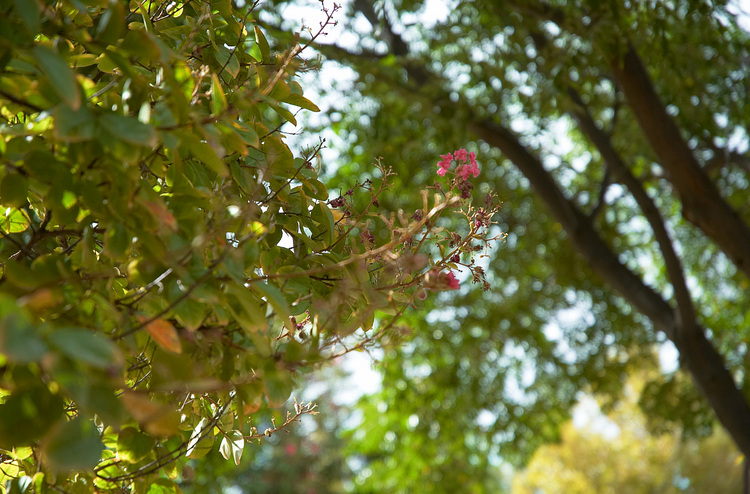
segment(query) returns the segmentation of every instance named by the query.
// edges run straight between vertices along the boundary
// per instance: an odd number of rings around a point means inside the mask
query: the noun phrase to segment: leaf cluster
[[[296,158],[284,140],[284,124],[297,124],[295,111],[319,109],[304,96],[296,75],[306,64],[295,36],[285,45],[271,45],[258,22],[258,3],[239,6],[227,0],[177,2],[70,0],[52,3],[20,0],[4,5],[0,36],[0,391],[1,481],[14,491],[32,485],[35,493],[50,488],[71,492],[175,492],[186,458],[201,458],[216,446],[225,459],[239,463],[248,443],[258,443],[316,410],[314,404],[298,403],[285,415],[274,410],[289,400],[298,376],[348,351],[364,349],[386,338],[396,343],[395,320],[416,301],[415,292],[437,288],[427,273],[448,268],[459,249],[486,237],[478,228],[444,255],[426,256],[420,248],[449,241],[436,224],[442,213],[460,207],[470,225],[476,212],[452,193],[425,194],[419,220],[377,208],[381,194],[389,188],[389,171],[376,164],[378,179],[362,185],[345,200],[331,198],[313,165],[318,148]],[[272,425],[260,430],[252,419],[259,412],[269,414]],[[332,22],[333,8],[313,40]]]

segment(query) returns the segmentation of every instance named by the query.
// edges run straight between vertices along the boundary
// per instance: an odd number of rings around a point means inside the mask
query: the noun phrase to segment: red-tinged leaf
[[[178,229],[178,224],[175,217],[168,209],[164,203],[145,199],[141,199],[140,202],[159,222],[171,230],[176,232]]]
[[[178,354],[182,353],[182,345],[177,331],[169,321],[161,318],[159,318],[146,324],[145,328],[157,344],[162,348],[167,351]],[[145,318],[141,318],[141,322],[148,320]]]

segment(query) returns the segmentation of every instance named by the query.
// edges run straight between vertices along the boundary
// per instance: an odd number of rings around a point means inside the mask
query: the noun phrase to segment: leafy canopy
[[[491,199],[478,211],[456,192],[469,176],[452,179],[446,190],[423,191],[420,205],[409,213],[391,213],[379,207],[379,196],[389,188],[390,171],[379,164],[372,167],[374,179],[357,184],[341,197],[330,197],[314,166],[315,148],[295,158],[280,130],[299,110],[319,111],[304,95],[294,75],[305,68],[295,36],[285,45],[271,46],[258,22],[258,3],[239,6],[227,0],[173,2],[69,0],[52,3],[20,0],[4,4],[0,32],[0,213],[0,436],[2,489],[61,489],[67,492],[174,492],[185,458],[199,458],[217,447],[224,458],[239,464],[249,442],[260,442],[316,408],[295,400],[291,412],[272,411],[289,400],[297,376],[343,353],[384,340],[399,341],[396,318],[428,292],[455,289],[458,282],[451,270],[462,259],[468,266],[477,245],[482,246],[496,204]],[[439,227],[439,216],[451,209],[464,218],[464,232],[450,234]],[[260,411],[271,423],[259,431]]]

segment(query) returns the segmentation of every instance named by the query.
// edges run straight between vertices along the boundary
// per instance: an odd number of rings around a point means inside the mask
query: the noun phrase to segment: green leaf
[[[215,115],[219,115],[225,112],[227,108],[227,101],[220,81],[216,74],[212,75],[211,95],[212,113]]]
[[[274,174],[283,175],[291,174],[293,172],[294,162],[293,154],[282,140],[273,136],[267,136],[262,143],[262,150],[266,155],[266,162]]]
[[[228,304],[226,306],[243,329],[247,332],[252,332],[264,328],[267,324],[265,313],[261,307],[257,298],[251,290],[232,283],[227,285],[226,292]]]
[[[315,220],[320,222],[322,227],[325,229],[325,235],[324,240],[326,245],[329,246],[335,241],[335,221],[332,212],[328,206],[328,205],[323,202],[319,202],[317,209],[323,214],[318,218],[313,217]]]
[[[0,351],[11,361],[21,363],[25,363],[38,360],[48,351],[48,347],[34,329],[34,328],[21,314],[11,314],[0,320]]]
[[[122,364],[122,357],[118,348],[108,339],[103,335],[79,328],[63,328],[56,330],[49,335],[48,339],[51,344],[74,361],[79,361],[98,368],[108,368],[117,367]]]
[[[239,399],[243,413],[248,414],[255,413],[261,408],[264,392],[262,383],[258,380],[254,380],[250,382],[236,386],[238,399]]]
[[[192,155],[198,160],[221,177],[227,177],[229,173],[228,169],[222,158],[218,155],[214,149],[206,143],[200,141],[196,136],[192,135],[182,141]]]
[[[283,99],[284,102],[289,104],[303,108],[314,112],[318,112],[320,111],[319,107],[309,100],[303,96],[298,94],[290,94]]]
[[[198,329],[208,313],[209,309],[206,305],[189,298],[176,306],[174,310],[175,316],[180,324],[190,331],[194,331]]]
[[[25,475],[21,475],[8,481],[6,486],[8,494],[19,494],[30,493],[32,488],[33,481],[32,477]]]
[[[28,215],[25,210],[9,207],[5,209],[4,214],[0,214],[0,230],[6,233],[17,233],[25,231],[30,226],[30,220]]]
[[[110,112],[104,114],[99,117],[100,124],[115,138],[133,144],[148,147],[152,147],[158,141],[158,136],[154,128],[141,122],[134,118]]]
[[[122,223],[114,223],[106,232],[104,248],[108,256],[116,260],[123,260],[126,256],[127,252],[132,240],[132,237]]]
[[[267,62],[270,58],[270,48],[268,42],[259,26],[255,25],[254,30],[257,44],[260,50],[262,57],[262,62]]]
[[[132,463],[136,463],[150,454],[155,446],[155,440],[150,436],[140,431],[134,427],[125,427],[120,431],[117,441],[117,454],[120,459],[126,462]]]
[[[265,392],[269,408],[277,408],[283,406],[285,402],[289,399],[294,388],[293,382],[288,373],[278,371],[269,375],[268,375],[264,382]]]
[[[28,445],[41,438],[54,426],[56,421],[63,415],[63,401],[60,397],[53,395],[45,385],[40,384],[32,387],[16,391],[6,398],[4,403],[0,405],[0,448],[9,450],[14,447]]]
[[[45,480],[45,472],[37,472],[33,477],[33,488],[34,488],[33,492],[36,494],[50,494],[52,491]]]
[[[251,288],[259,293],[273,308],[277,316],[291,332],[296,329],[289,317],[290,310],[286,299],[278,288],[270,284],[263,282],[251,284]]]
[[[242,122],[234,122],[234,129],[248,146],[255,148],[259,148],[259,138],[258,134],[255,129],[251,126],[247,125]]]
[[[226,72],[231,75],[232,78],[236,78],[239,73],[240,67],[239,61],[235,52],[226,48],[227,47],[213,45],[214,56],[222,69]]]
[[[52,470],[58,472],[66,472],[74,470],[90,470],[97,465],[101,457],[104,446],[101,440],[99,431],[93,421],[78,417],[60,425],[45,442],[44,447],[46,461]]]
[[[36,1],[20,0],[14,0],[15,7],[20,16],[30,33],[36,34],[39,29],[41,15],[40,13],[39,6]]]
[[[54,134],[57,139],[73,142],[87,140],[93,138],[96,128],[96,122],[90,110],[85,106],[75,109],[65,106],[58,106],[53,110],[54,124]]]
[[[125,27],[125,10],[122,2],[109,2],[109,8],[104,11],[100,17],[96,30],[96,40],[105,45],[110,44],[115,44],[122,36],[123,31]]]
[[[26,204],[28,191],[28,180],[21,174],[12,172],[5,176],[0,183],[0,203],[5,206],[20,207]]]
[[[115,393],[115,391],[109,383],[99,383],[95,382],[88,385],[83,396],[78,397],[77,399],[83,409],[92,415],[96,414],[105,424],[118,425],[124,420],[125,412],[122,404]]]
[[[182,492],[174,481],[168,479],[160,478],[151,483],[150,484],[146,493],[147,494],[180,494]]]
[[[49,80],[53,88],[69,108],[76,111],[81,105],[81,96],[75,74],[66,61],[65,61],[50,47],[43,45],[38,45],[33,48],[33,54],[40,66],[43,72]]]
[[[277,113],[280,117],[296,126],[297,122],[292,112],[280,105],[268,99],[267,102],[268,106]]]

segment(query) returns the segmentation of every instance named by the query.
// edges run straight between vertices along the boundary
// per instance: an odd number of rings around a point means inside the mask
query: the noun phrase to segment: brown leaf
[[[141,426],[143,430],[155,436],[162,437],[166,437],[171,436],[177,433],[180,422],[180,414],[169,406],[153,402],[146,393],[125,390],[121,398],[124,406],[133,417]]]

